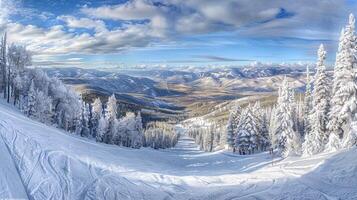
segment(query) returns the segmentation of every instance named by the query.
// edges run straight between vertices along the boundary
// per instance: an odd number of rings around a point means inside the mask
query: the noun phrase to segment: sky
[[[319,45],[323,42],[328,52],[328,62],[333,63],[338,43],[338,39],[341,28],[346,24],[350,13],[357,14],[357,0],[276,0],[272,1],[258,0],[102,0],[0,0],[0,30],[7,32],[9,41],[26,46],[33,55],[33,64],[41,66],[76,66],[101,68],[147,66],[238,66],[253,62],[274,63],[316,62],[316,52]]]

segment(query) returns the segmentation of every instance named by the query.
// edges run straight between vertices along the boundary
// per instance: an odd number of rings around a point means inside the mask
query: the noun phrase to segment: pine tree
[[[53,115],[52,110],[52,99],[43,92],[38,90],[36,90],[35,95],[35,113],[33,113],[33,116],[41,122],[44,123],[50,124]]]
[[[284,156],[294,155],[299,153],[300,149],[300,137],[293,129],[294,124],[292,115],[291,100],[291,90],[289,87],[286,77],[285,77],[281,86],[278,99],[278,103],[276,113],[276,129],[275,133],[273,137],[273,141],[274,147],[278,149],[279,153]]]
[[[82,107],[81,112],[82,110],[81,117],[81,130],[80,135],[83,137],[88,137],[90,133],[89,125],[89,121],[90,109],[88,104],[83,101],[82,103]]]
[[[230,113],[228,121],[226,130],[227,136],[226,135],[227,143],[230,148],[234,146],[234,143],[235,137],[237,133],[237,129],[240,118],[241,113],[241,109],[239,105],[235,105],[237,106],[234,106],[232,111]]]
[[[304,120],[303,118],[304,134],[305,134],[309,133],[311,129],[310,121],[309,116],[310,118],[310,114],[312,107],[312,100],[311,83],[309,67],[307,65],[306,72],[306,85],[305,90],[304,107]]]
[[[107,106],[105,110],[105,114],[108,120],[109,121],[117,118],[117,101],[115,96],[114,94],[112,95],[108,98]]]
[[[26,114],[31,117],[35,115],[36,111],[35,109],[36,99],[36,92],[34,86],[34,82],[32,79],[30,86],[27,99]]]
[[[235,137],[237,133],[237,129],[241,113],[241,109],[239,105],[235,105],[229,115],[228,121],[227,124],[226,132],[227,136],[226,137],[228,146],[233,148],[234,144]]]
[[[241,154],[249,154],[253,153],[258,150],[259,142],[259,130],[257,118],[255,117],[251,107],[250,104],[242,113],[240,121],[238,127],[238,132],[235,139],[235,145],[238,150]]]
[[[319,153],[323,151],[328,139],[327,132],[327,127],[329,107],[329,87],[328,78],[326,74],[324,62],[326,55],[326,51],[321,43],[318,53],[318,57],[317,68],[315,77],[314,81],[314,85],[312,107],[313,108],[310,116],[311,122],[310,121],[311,127],[310,132],[306,133],[305,141],[303,145],[303,153],[306,155],[311,155]]]
[[[104,142],[105,136],[106,132],[107,134],[108,128],[108,122],[104,115],[102,115],[99,120],[98,123],[97,131],[96,136],[96,141],[99,142]]]
[[[343,138],[343,143],[346,145],[355,143],[355,141],[347,141],[356,138],[350,136],[351,130],[351,123],[355,114],[357,105],[356,106],[357,98],[356,100],[357,90],[356,78],[354,68],[356,65],[355,48],[356,50],[356,37],[354,33],[355,29],[355,17],[351,14],[349,18],[349,24],[342,30],[340,38],[338,51],[336,55],[336,59],[334,71],[333,90],[331,105],[331,110],[329,114],[329,118],[328,128],[330,132],[330,137],[326,148],[329,150],[334,150],[342,147],[341,138]]]
[[[234,124],[234,120],[231,114],[230,114],[228,119],[226,131],[227,135],[227,144],[229,148],[232,148],[234,145],[234,135],[235,129]]]
[[[107,119],[108,123],[108,131],[105,136],[105,142],[108,143],[113,143],[113,136],[117,130],[116,129],[115,123],[114,122],[116,118],[117,120],[117,101],[114,94],[113,95],[109,97],[105,111],[105,115]]]
[[[269,144],[268,139],[268,132],[266,115],[263,112],[263,110],[261,106],[260,101],[257,101],[254,105],[252,109],[253,115],[257,122],[258,134],[258,144],[259,142],[258,150],[263,151],[264,151]]]
[[[140,148],[143,144],[143,127],[141,113],[139,112],[135,118],[134,132],[132,138],[133,136],[132,143],[132,147],[135,148]]]
[[[259,139],[260,149],[263,151],[267,150],[270,145],[269,128],[269,123],[267,111],[266,112],[266,109],[264,113],[262,113],[260,121],[260,130]]]
[[[96,138],[97,130],[99,122],[103,114],[103,106],[101,101],[100,98],[96,98],[92,104],[92,121],[91,123],[92,127],[91,134],[92,132],[92,137]]]

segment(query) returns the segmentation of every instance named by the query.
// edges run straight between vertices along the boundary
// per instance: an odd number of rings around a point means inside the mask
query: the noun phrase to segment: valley
[[[274,66],[270,67],[252,67],[248,66],[239,68],[207,69],[196,69],[193,71],[182,69],[146,70],[126,70],[115,72],[76,68],[50,68],[45,70],[50,77],[56,77],[68,84],[73,86],[75,90],[84,96],[87,102],[91,102],[97,97],[102,97],[103,101],[112,94],[114,94],[123,108],[135,111],[141,110],[147,122],[152,121],[169,119],[177,122],[183,119],[205,115],[210,113],[215,106],[231,105],[234,100],[249,97],[259,100],[268,104],[276,98],[278,86],[286,75],[293,86],[297,91],[303,92],[305,83],[305,73],[303,68],[296,68],[285,66],[278,67]],[[224,112],[220,115],[227,120],[228,112]]]

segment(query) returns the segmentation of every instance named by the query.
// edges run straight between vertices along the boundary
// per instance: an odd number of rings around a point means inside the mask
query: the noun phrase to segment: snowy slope
[[[327,153],[308,158],[290,158],[283,160],[276,158],[272,166],[272,157],[265,153],[247,156],[233,155],[224,151],[212,153],[201,152],[191,139],[184,135],[184,130],[181,126],[177,126],[177,130],[183,134],[177,146],[172,149],[159,151],[150,149],[131,149],[102,144],[67,134],[56,129],[31,120],[6,105],[2,104],[0,108],[0,198],[61,199],[209,199],[357,199],[357,149],[346,150],[336,153]]]

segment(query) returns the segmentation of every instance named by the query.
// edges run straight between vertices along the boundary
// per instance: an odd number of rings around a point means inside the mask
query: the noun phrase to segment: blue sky
[[[34,64],[52,66],[112,67],[121,66],[156,65],[167,65],[171,66],[190,65],[202,66],[213,65],[228,65],[237,66],[256,61],[277,63],[286,62],[315,62],[317,48],[321,42],[328,48],[328,62],[333,63],[340,29],[347,23],[349,13],[357,12],[357,1],[335,0],[314,0],[288,1],[284,0],[266,1],[242,0],[226,0],[222,1],[212,0],[134,0],[130,1],[120,0],[0,0],[1,9],[0,20],[0,28],[7,31],[10,41],[25,45],[34,53]]]

